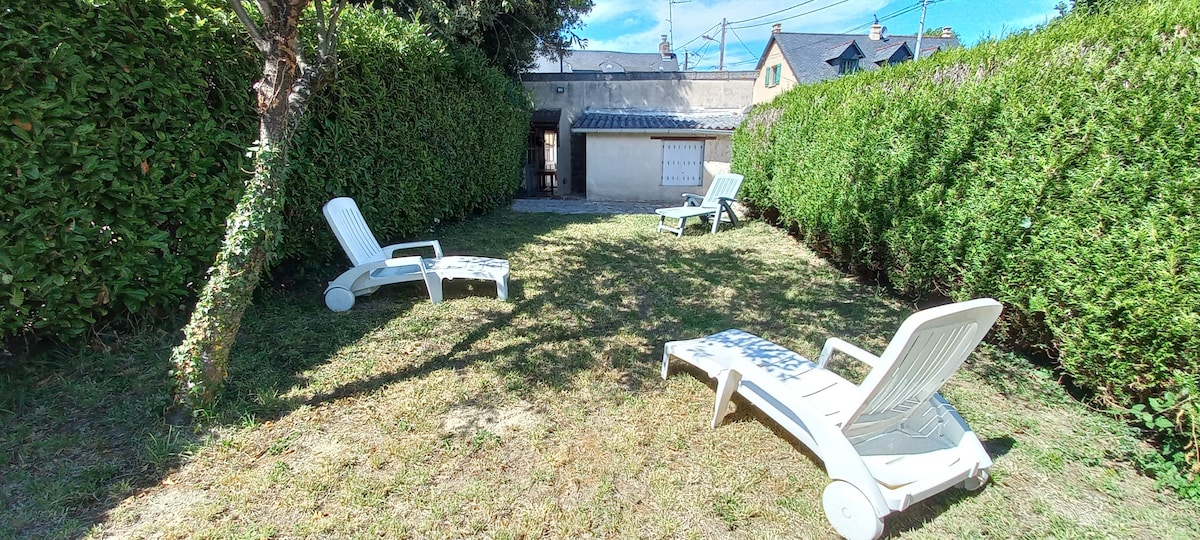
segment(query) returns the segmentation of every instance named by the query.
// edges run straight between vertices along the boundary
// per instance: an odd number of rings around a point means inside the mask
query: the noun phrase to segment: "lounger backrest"
[[[341,246],[354,266],[376,261],[385,260],[387,256],[366,223],[354,200],[348,197],[340,197],[331,200],[323,206],[323,214]]]
[[[722,173],[715,176],[700,206],[707,208],[717,208],[721,198],[736,198],[737,193],[743,180],[743,175],[732,173]]]
[[[861,385],[865,398],[862,405],[844,424],[843,430],[849,438],[883,432],[904,421],[912,411],[932,397],[976,348],[1000,314],[1002,307],[997,301],[985,298],[924,310],[908,317],[880,358],[880,365],[871,371]]]

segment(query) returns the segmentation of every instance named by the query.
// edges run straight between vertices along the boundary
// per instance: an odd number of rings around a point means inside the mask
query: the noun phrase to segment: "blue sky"
[[[656,52],[662,34],[673,34],[674,49],[682,62],[685,50],[689,52],[690,68],[713,71],[717,68],[719,49],[717,42],[701,36],[720,39],[720,24],[723,17],[730,22],[726,36],[725,66],[729,70],[752,70],[769,37],[772,23],[781,23],[785,32],[865,33],[876,15],[892,35],[913,35],[918,32],[921,0],[596,0],[594,9],[584,20],[585,26],[578,34],[589,41],[586,49],[631,52]],[[926,20],[926,28],[952,27],[964,45],[969,46],[989,37],[995,38],[1044,23],[1058,14],[1054,8],[1059,0],[930,0]]]

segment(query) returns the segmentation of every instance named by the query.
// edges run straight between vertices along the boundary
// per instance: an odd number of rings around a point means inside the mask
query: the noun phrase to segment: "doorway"
[[[560,194],[558,168],[558,158],[559,142],[558,123],[561,110],[555,109],[534,111],[528,138],[527,153],[526,196],[552,197]]]

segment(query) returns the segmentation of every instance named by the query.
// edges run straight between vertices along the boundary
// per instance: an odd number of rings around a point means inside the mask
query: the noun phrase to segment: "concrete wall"
[[[731,139],[729,135],[719,135],[704,141],[703,182],[702,186],[662,186],[662,136],[646,134],[612,133],[588,133],[587,138],[587,199],[592,200],[650,201],[676,205],[682,204],[682,193],[704,194],[715,175],[729,171],[732,154]]]
[[[758,73],[753,88],[753,104],[771,100],[780,94],[796,85],[797,78],[786,61],[777,43],[773,42],[761,69]],[[768,68],[781,63],[780,84],[768,88],[766,81]]]
[[[607,109],[636,109],[681,112],[703,109],[743,109],[752,103],[755,71],[733,72],[614,73],[610,74],[586,73],[552,73],[522,74],[523,86],[532,94],[535,109],[560,109],[558,179],[561,187],[557,194],[572,195],[573,177],[571,124],[585,111]],[[587,163],[589,174],[594,165],[604,165],[604,159],[589,153]],[[661,176],[661,146],[654,165]],[[626,156],[616,163],[633,163]],[[594,198],[591,192],[592,182],[588,179],[589,198]],[[593,139],[598,134],[590,133],[586,138]]]

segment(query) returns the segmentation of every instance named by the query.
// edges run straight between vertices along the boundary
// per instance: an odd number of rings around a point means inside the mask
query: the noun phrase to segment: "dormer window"
[[[845,43],[834,46],[827,50],[823,60],[832,67],[837,67],[837,75],[843,75],[855,72],[860,70],[859,60],[865,57],[860,47],[853,40]]]
[[[910,48],[906,42],[902,42],[897,45],[893,45],[882,47],[876,50],[874,61],[877,66],[895,65],[912,59],[913,55]]]

